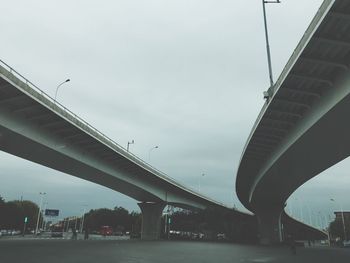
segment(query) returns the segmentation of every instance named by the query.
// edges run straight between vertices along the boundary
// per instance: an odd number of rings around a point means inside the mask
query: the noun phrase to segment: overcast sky
[[[130,146],[130,151],[148,162],[148,151],[157,144],[159,148],[152,151],[150,163],[170,176],[192,188],[198,189],[200,183],[202,193],[226,204],[243,209],[235,193],[235,178],[240,156],[250,130],[264,102],[262,92],[268,88],[268,77],[261,0],[111,0],[107,1],[67,0],[53,1],[13,0],[2,3],[0,21],[1,36],[0,47],[0,58],[13,67],[50,95],[54,96],[56,85],[68,78],[72,79],[59,90],[58,101],[126,148],[127,141],[135,140],[135,144]],[[0,194],[8,200],[23,198],[39,202],[39,192],[46,192],[47,207],[60,209],[63,216],[81,214],[84,209],[103,207],[123,206],[131,210],[139,210],[134,200],[108,189],[0,152]],[[350,164],[348,159],[307,183],[291,197],[287,209],[295,216],[317,225],[329,217],[331,211],[341,206],[349,211],[350,203],[347,195],[350,179],[347,174]],[[271,4],[267,6],[274,75],[276,79],[321,4],[322,0],[286,0],[281,4]],[[333,197],[338,203],[329,202]]]

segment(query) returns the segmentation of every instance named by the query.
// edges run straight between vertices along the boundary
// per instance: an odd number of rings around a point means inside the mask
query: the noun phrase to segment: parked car
[[[12,230],[11,233],[11,235],[19,235],[21,232],[22,231],[16,230]]]
[[[343,247],[350,247],[350,240],[346,240],[344,241],[343,242]]]

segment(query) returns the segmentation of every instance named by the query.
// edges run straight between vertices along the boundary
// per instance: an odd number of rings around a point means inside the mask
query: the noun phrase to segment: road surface
[[[53,263],[87,263],[91,262],[106,263],[118,262],[125,263],[181,263],[213,263],[220,262],[224,263],[265,262],[272,262],[281,263],[296,262],[301,263],[305,262],[350,263],[350,249],[321,247],[305,248],[299,248],[296,255],[292,255],[289,249],[285,247],[264,247],[232,244],[228,243],[220,243],[180,241],[148,241],[150,242],[135,240],[90,240],[86,241],[82,240],[57,240],[47,239],[23,240],[19,239],[5,240],[0,240],[0,263],[7,263],[19,262],[32,263],[48,262]]]

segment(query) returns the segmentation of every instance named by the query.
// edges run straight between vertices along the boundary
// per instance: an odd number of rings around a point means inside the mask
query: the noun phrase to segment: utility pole
[[[268,64],[269,76],[270,86],[268,90],[264,92],[264,97],[265,99],[269,99],[272,95],[273,90],[272,89],[274,85],[272,68],[271,55],[270,47],[269,42],[268,30],[267,21],[265,4],[274,3],[280,3],[280,0],[274,0],[276,1],[268,0],[262,0],[263,7],[263,11],[264,23],[265,33],[266,47]]]
[[[38,212],[37,221],[35,233],[37,236],[38,232],[39,222],[40,221],[41,209],[43,200],[43,196],[47,194],[45,192],[41,192],[39,193],[41,197],[40,204]]]

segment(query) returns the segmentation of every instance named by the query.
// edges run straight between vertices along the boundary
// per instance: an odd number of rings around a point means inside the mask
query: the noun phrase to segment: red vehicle
[[[51,232],[51,237],[63,237],[63,226],[59,225],[54,225],[53,227],[52,225]]]
[[[112,227],[108,226],[101,226],[100,230],[100,234],[104,236],[109,236],[113,234],[113,230]]]

